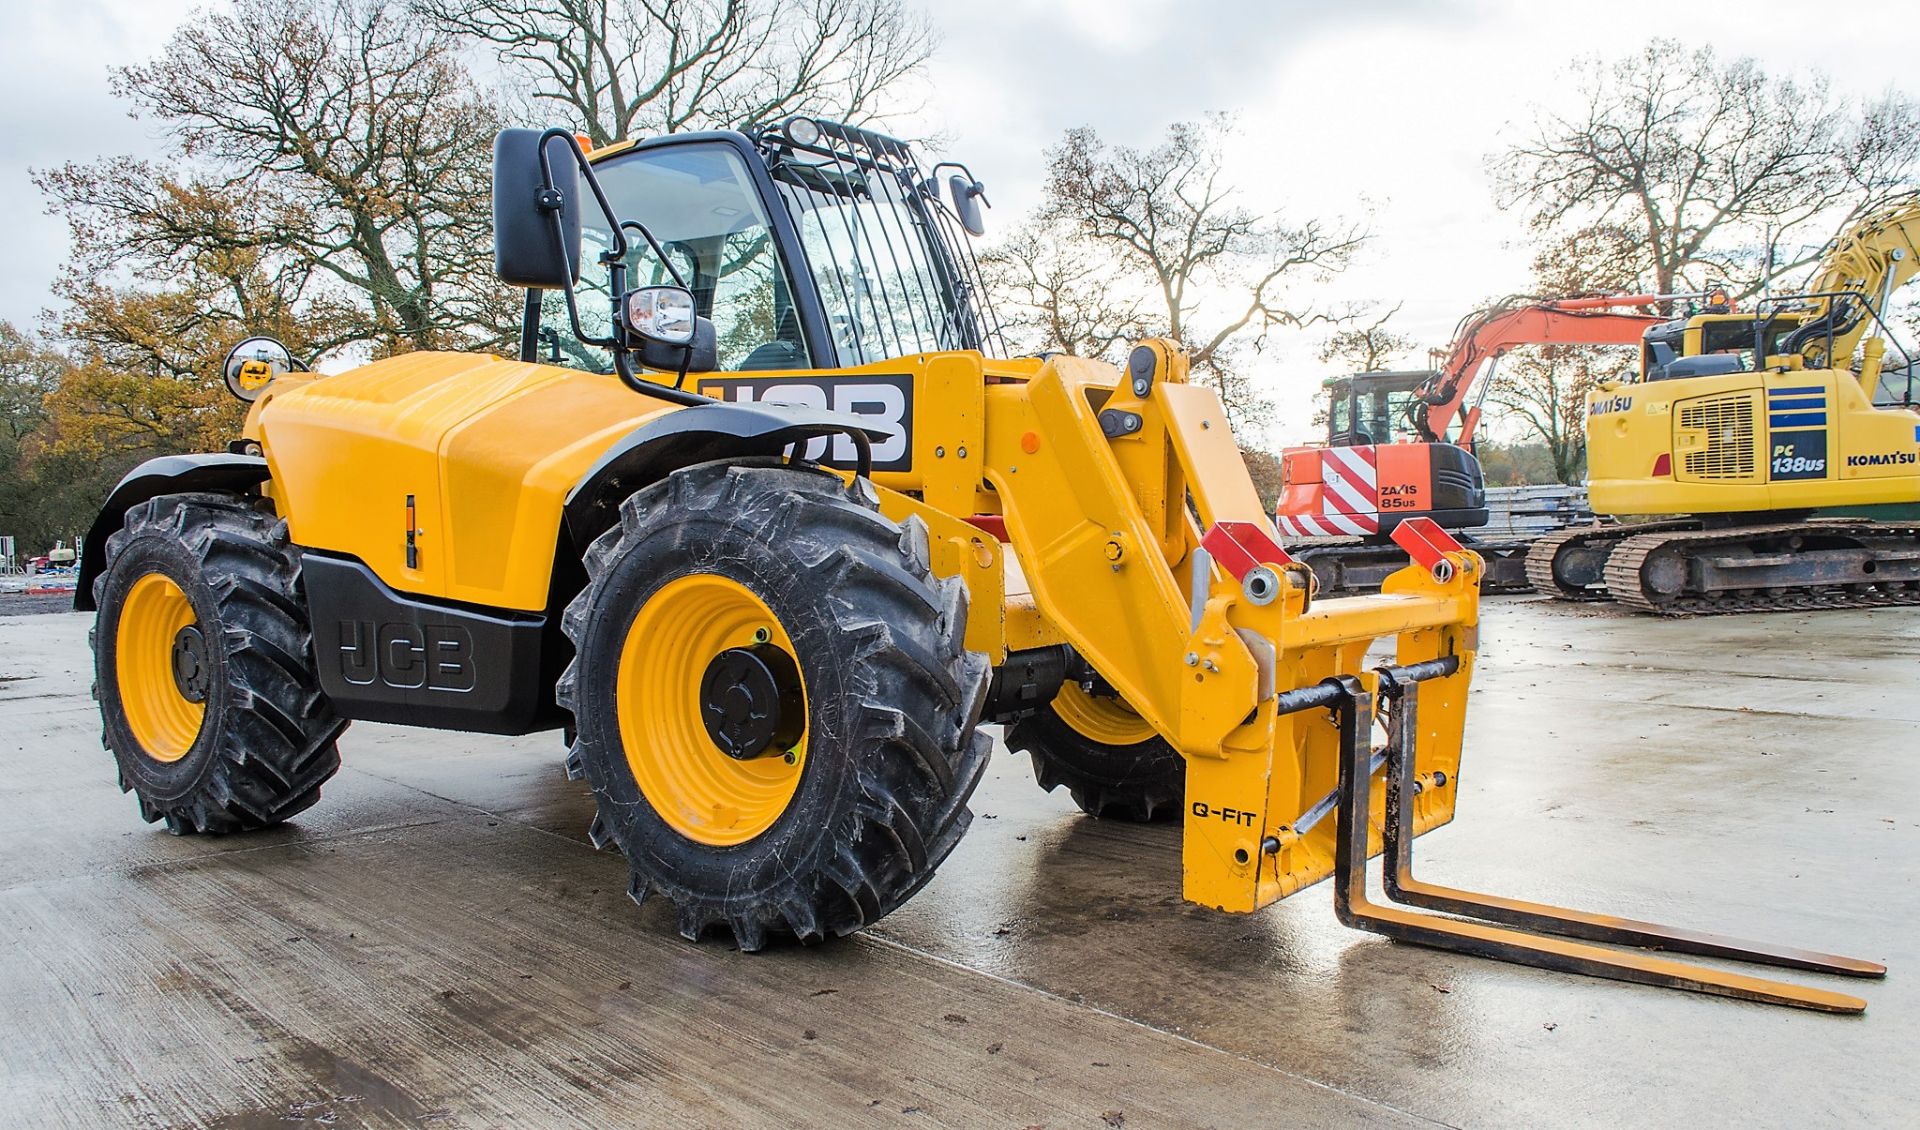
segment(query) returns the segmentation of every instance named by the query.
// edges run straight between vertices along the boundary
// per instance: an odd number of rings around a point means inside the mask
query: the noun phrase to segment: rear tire
[[[92,634],[105,746],[117,760],[121,790],[134,792],[145,821],[163,821],[174,834],[239,832],[278,824],[317,802],[322,784],[340,767],[335,741],[347,723],[334,715],[317,682],[296,554],[288,542],[286,524],[229,495],[183,494],[159,497],[132,507],[106,545],[106,564],[93,589],[99,614]]]
[[[630,865],[629,893],[637,903],[656,891],[677,905],[680,933],[691,941],[724,924],[742,950],[758,950],[777,934],[810,942],[857,931],[894,909],[926,883],[971,822],[966,804],[987,763],[991,743],[976,730],[990,672],[985,656],[965,650],[966,589],[960,580],[934,578],[924,523],[897,525],[881,515],[868,484],[791,466],[707,464],[683,470],[624,500],[619,524],[594,542],[585,557],[589,584],[569,606],[562,623],[577,652],[558,685],[559,702],[576,717],[568,774],[587,779],[596,801],[593,843],[619,845]],[[789,735],[741,754],[725,752],[708,719],[722,709],[707,680],[721,656],[768,646],[779,652],[770,666],[798,674],[767,729]],[[780,712],[797,700],[805,729],[786,757],[779,750],[796,730]]]
[[[1093,817],[1141,822],[1172,819],[1180,813],[1184,800],[1185,762],[1178,752],[1118,700],[1094,698],[1069,682],[1053,703],[1006,727],[1005,741],[1011,751],[1030,753],[1037,782],[1049,793],[1064,784],[1077,807]],[[1114,739],[1128,736],[1128,731],[1143,731],[1152,735],[1136,741],[1104,741],[1081,730],[1085,728]],[[1069,718],[1081,719],[1079,729]]]

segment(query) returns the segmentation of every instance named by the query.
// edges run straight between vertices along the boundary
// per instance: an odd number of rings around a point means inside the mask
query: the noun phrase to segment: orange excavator
[[[1391,537],[1394,527],[1411,517],[1428,517],[1450,531],[1483,527],[1489,520],[1484,476],[1473,449],[1482,406],[1501,356],[1516,346],[1638,346],[1646,329],[1663,321],[1658,315],[1627,311],[1650,308],[1673,296],[1607,295],[1560,299],[1515,296],[1463,318],[1440,366],[1431,370],[1361,373],[1329,379],[1328,433],[1325,443],[1284,450],[1282,458],[1283,487],[1275,518],[1293,556],[1311,566],[1326,593],[1369,591],[1408,561]],[[1488,561],[1483,591],[1529,591],[1524,565],[1527,541],[1465,539]]]

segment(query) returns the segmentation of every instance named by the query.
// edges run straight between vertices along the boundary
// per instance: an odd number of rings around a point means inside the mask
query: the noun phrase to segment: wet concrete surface
[[[1252,916],[1225,916],[1180,902],[1177,830],[1091,822],[1034,786],[1025,760],[1002,753],[974,800],[974,828],[931,885],[875,929],[842,943],[749,956],[677,939],[668,909],[625,900],[623,862],[586,844],[589,798],[560,774],[557,734],[502,740],[356,724],[342,741],[346,766],[318,807],[283,829],[221,840],[171,837],[139,822],[98,743],[83,614],[0,620],[0,1116],[5,1125],[667,1125],[1262,1126],[1907,1125],[1920,1019],[1920,820],[1910,800],[1920,786],[1920,610],[1663,621],[1507,599],[1487,610],[1457,822],[1421,840],[1423,875],[1495,891],[1851,953],[1891,965],[1885,983],[1809,978],[1869,999],[1865,1017],[1834,1017],[1540,972],[1398,945],[1337,926],[1324,884]]]

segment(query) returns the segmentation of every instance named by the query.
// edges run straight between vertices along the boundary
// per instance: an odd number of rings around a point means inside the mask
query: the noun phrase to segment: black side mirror
[[[637,352],[640,365],[644,368],[663,372],[700,373],[713,372],[717,367],[717,332],[711,320],[703,317],[695,317],[691,342],[687,344],[676,344],[642,336]]]
[[[563,291],[578,282],[581,266],[581,213],[576,158],[568,138],[549,136],[543,163],[541,139],[547,132],[534,129],[505,129],[496,136],[493,149],[493,210],[496,274],[509,286]]]
[[[966,231],[974,237],[984,236],[986,230],[982,207],[985,196],[983,184],[960,175],[951,175],[949,179],[949,190],[956,213]]]

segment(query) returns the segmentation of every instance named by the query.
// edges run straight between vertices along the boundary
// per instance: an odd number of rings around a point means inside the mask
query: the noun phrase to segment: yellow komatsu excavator
[[[1414,880],[1411,841],[1454,815],[1483,563],[1424,519],[1395,530],[1411,560],[1372,595],[1316,601],[1309,569],[1280,551],[1216,397],[1166,340],[1139,342],[1122,368],[1071,357],[1005,358],[970,249],[985,191],[962,166],[922,168],[900,140],[804,116],[756,130],[668,136],[586,152],[567,131],[507,130],[495,141],[494,232],[499,276],[527,293],[519,356],[417,352],[326,377],[299,371],[282,346],[244,342],[228,365],[231,388],[253,406],[230,452],[156,459],[116,487],[86,542],[77,604],[97,609],[96,671],[106,742],[144,817],[177,832],[238,832],[283,821],[316,802],[349,718],[501,734],[564,728],[567,770],[593,793],[592,841],[625,854],[631,897],[670,900],[689,939],[725,932],[743,949],[850,934],[890,912],[924,885],[961,837],[991,748],[986,722],[1091,815],[1182,818],[1185,897],[1221,911],[1249,912],[1330,876],[1343,922],[1410,942],[1563,970],[1829,1011],[1860,1011],[1859,998],[1592,944],[1599,941],[1871,978],[1885,969],[1861,961],[1471,894]],[[1388,904],[1369,900],[1366,860],[1383,853]]]
[[[1587,429],[1591,503],[1597,514],[1648,519],[1562,531],[1534,543],[1527,568],[1535,589],[1567,599],[1612,599],[1647,612],[1683,614],[1920,603],[1920,387],[1912,357],[1889,367],[1888,302],[1920,267],[1920,196],[1885,206],[1837,237],[1806,293],[1768,298],[1751,312],[1711,311],[1648,329],[1639,381],[1601,386],[1588,397]]]

